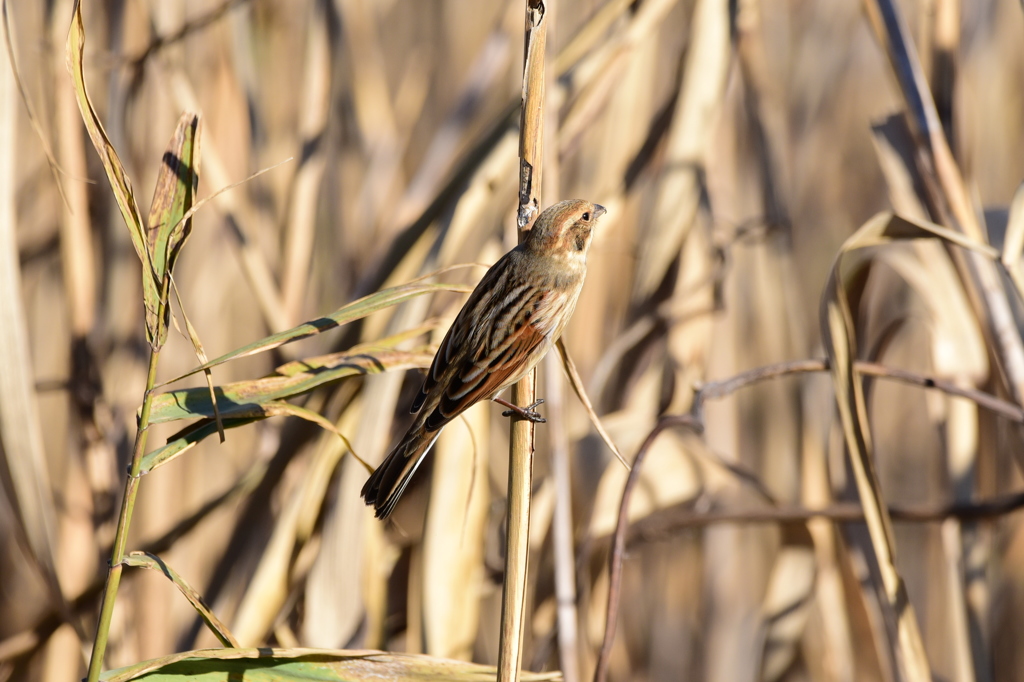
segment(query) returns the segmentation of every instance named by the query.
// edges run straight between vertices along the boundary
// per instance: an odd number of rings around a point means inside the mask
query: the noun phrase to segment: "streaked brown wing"
[[[480,323],[476,320],[486,320],[490,309],[495,305],[493,299],[496,293],[507,289],[509,280],[514,276],[514,267],[511,267],[515,252],[514,250],[507,253],[488,270],[468,298],[443,339],[428,371],[420,390],[411,407],[411,412],[417,413],[453,361],[457,363],[459,354],[464,354],[473,339],[475,329]]]
[[[479,400],[489,398],[516,380],[538,361],[556,333],[569,301],[565,293],[532,286],[514,286],[507,289],[507,294],[490,309],[471,337],[468,351],[446,369],[436,388],[442,392],[435,399],[435,407],[424,423],[427,428],[439,427]]]
[[[451,375],[451,379],[443,386],[443,392],[436,407],[426,420],[425,427],[429,432],[440,428],[470,406],[492,395],[509,384],[536,359],[538,348],[543,344],[545,335],[530,323],[517,330],[512,330],[490,354],[474,361],[467,357]]]

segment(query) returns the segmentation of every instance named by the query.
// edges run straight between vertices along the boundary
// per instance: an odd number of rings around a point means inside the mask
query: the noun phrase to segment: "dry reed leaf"
[[[227,682],[242,674],[247,678],[258,679],[265,673],[266,679],[297,682],[314,679],[329,682],[376,680],[386,679],[396,682],[487,682],[495,679],[495,667],[412,654],[320,649],[285,649],[264,647],[257,649],[210,649],[180,653],[141,663],[107,673],[100,678],[105,682],[125,682],[143,678],[150,682],[170,682],[184,677],[199,682]],[[558,682],[562,677],[557,673],[534,673],[522,671],[519,678],[525,682]]]
[[[380,310],[423,294],[444,291],[467,293],[472,289],[464,285],[446,284],[408,283],[366,296],[331,313],[290,329],[274,334],[230,352],[159,385],[163,386],[180,380],[199,372],[238,358],[246,357],[274,349],[286,344],[313,336],[367,316]]]
[[[891,265],[924,301],[937,327],[932,356],[940,375],[955,373],[980,381],[988,373],[988,359],[982,330],[971,308],[949,256],[939,243],[915,242],[909,247],[917,257],[912,257],[902,250],[887,250],[880,255],[881,259]],[[927,221],[926,194],[914,157],[915,147],[903,116],[891,116],[882,124],[873,126],[873,140],[887,184],[890,200],[897,213],[920,221]]]
[[[78,1],[75,5],[66,47],[68,67],[74,83],[74,88],[84,123],[105,170],[112,191],[143,267],[143,298],[147,310],[157,311],[160,305],[160,281],[156,278],[148,247],[145,226],[128,177],[115,150],[108,137],[88,95],[85,79],[83,61],[85,36],[82,15],[82,2]]]
[[[331,478],[346,450],[337,438],[330,436],[320,439],[302,481],[292,493],[275,522],[271,537],[260,557],[259,564],[246,589],[234,617],[232,630],[243,645],[261,643],[271,629],[285,603],[291,585],[292,563],[300,548],[310,538],[316,520],[321,514]],[[353,434],[363,415],[363,398],[358,396],[345,410],[338,421],[338,430]]]
[[[704,163],[706,142],[724,93],[730,55],[728,2],[724,0],[699,0],[694,11],[691,33],[692,37],[672,124],[668,137],[663,165],[666,170],[660,181],[658,196],[648,232],[643,237],[633,293],[634,300],[644,300],[657,288],[672,261],[676,258],[695,217],[700,197],[699,172]]]
[[[877,256],[878,261],[889,265],[912,288],[928,311],[928,323],[933,332],[932,337],[931,360],[938,377],[954,377],[975,387],[987,378],[989,371],[989,359],[982,329],[973,314],[968,300],[946,251],[938,243],[928,241],[911,243],[908,249],[898,245],[882,250]],[[880,340],[865,340],[865,348],[875,348]]]
[[[133,551],[126,556],[122,563],[127,566],[153,570],[164,574],[178,589],[189,602],[209,628],[225,647],[239,647],[238,643],[226,627],[208,607],[199,593],[183,578],[161,558],[151,553],[140,551]]]
[[[922,317],[927,328],[924,343],[931,346],[927,353],[938,377],[950,377],[956,385],[972,388],[984,384],[989,376],[989,357],[981,328],[972,311],[946,252],[940,244],[930,240],[906,245],[894,245],[881,250],[876,257],[877,262],[889,265],[910,287],[916,295],[902,321],[908,326],[920,325]],[[950,519],[943,523],[941,541],[932,540],[929,544],[942,544],[944,562],[933,562],[928,572],[919,570],[911,580],[927,585],[930,593],[929,608],[940,609],[947,615],[940,626],[928,626],[929,645],[939,636],[945,643],[940,653],[931,648],[935,669],[963,671],[973,667],[972,639],[966,611],[963,563],[965,542],[970,543],[975,534],[969,531],[961,540],[959,520]],[[929,392],[923,396],[928,422],[942,446],[951,497],[964,503],[970,503],[979,469],[979,406],[972,401]],[[869,330],[861,332],[865,347],[879,354],[889,351],[890,337],[904,332],[892,332],[892,326],[901,322],[901,316],[873,335]],[[900,454],[901,467],[913,466],[925,481],[939,467],[927,460],[927,449],[922,442],[924,452]],[[877,293],[878,303],[866,300],[862,308],[868,321],[873,319],[872,309],[892,309],[891,315],[901,315],[899,303],[894,307],[891,286]],[[887,430],[882,425],[886,415],[877,411],[886,409],[876,404],[876,433],[886,434]],[[913,427],[904,417],[897,419],[897,429],[906,430]],[[909,573],[914,570],[914,559],[902,558]],[[915,347],[901,352],[916,356],[921,352]],[[889,435],[887,440],[893,441],[900,436]],[[891,352],[901,353],[897,344]],[[901,451],[901,445],[887,449]],[[923,315],[918,300],[924,303]]]
[[[368,510],[360,494],[367,474],[352,462],[342,464],[340,475],[332,486],[330,504],[314,506],[315,499],[306,505],[305,522],[311,531],[318,519],[322,520],[321,547],[306,582],[304,600],[305,617],[301,634],[306,642],[320,646],[340,646],[350,641],[358,632],[364,617],[364,604],[360,588],[364,583],[363,574],[373,569],[366,567],[367,553],[364,547],[368,526],[379,523]],[[359,417],[346,432],[354,434],[354,442],[360,451],[373,454],[370,458],[375,461],[376,454],[385,451],[403,377],[396,373],[366,377],[360,397],[363,407]],[[420,299],[403,307],[403,311],[421,306],[425,300]],[[396,321],[396,326],[403,326],[407,320]]]
[[[929,666],[912,606],[907,602],[905,586],[895,564],[895,545],[890,517],[882,501],[874,461],[862,385],[853,368],[856,357],[856,330],[848,299],[850,289],[863,280],[858,278],[869,259],[864,255],[864,247],[888,243],[893,240],[937,237],[973,249],[993,259],[999,256],[989,245],[974,242],[962,235],[928,223],[915,223],[890,214],[879,214],[859,229],[844,245],[836,257],[822,298],[821,317],[822,334],[831,364],[836,397],[850,459],[882,581],[885,619],[894,628],[889,632],[890,648],[896,653],[907,679],[919,682],[930,680]]]
[[[815,590],[817,571],[813,545],[805,528],[793,528],[796,536],[784,545],[777,556],[772,567],[761,611],[763,622],[763,647],[761,655],[759,679],[765,682],[775,682],[782,679],[798,655],[810,611]]]
[[[865,3],[872,25],[887,55],[905,101],[910,125],[921,145],[931,157],[935,175],[941,187],[950,210],[964,233],[974,240],[983,240],[983,232],[978,222],[964,181],[951,151],[917,53],[910,38],[903,16],[891,0],[871,0]]]
[[[583,385],[577,369],[564,345],[564,341],[560,338],[557,342],[557,349],[561,359],[561,363],[570,384],[587,414],[588,417],[602,439],[618,460],[628,472],[631,468],[615,443],[610,436],[596,413]]]
[[[19,529],[32,557],[41,569],[55,606],[63,602],[54,561],[57,537],[57,519],[43,439],[43,425],[36,396],[29,332],[23,298],[16,227],[16,205],[17,189],[15,145],[17,140],[16,111],[18,102],[11,63],[7,64],[8,52],[0,52],[0,318],[3,322],[0,326],[0,440],[3,446],[3,461],[9,475],[1,476],[5,497],[9,500],[16,519],[12,526]]]
[[[1024,249],[1024,183],[1022,183],[1015,193],[1010,207],[1001,261],[1009,274],[1017,290],[1017,295],[1024,300],[1024,274],[1022,274],[1021,254]]]
[[[422,563],[423,627],[425,650],[430,655],[471,661],[480,618],[480,595],[485,585],[486,569],[484,564],[485,532],[490,500],[488,461],[490,437],[490,403],[480,403],[467,410],[461,423],[451,425],[443,431],[433,449],[434,465],[424,535]]]
[[[910,38],[903,16],[892,0],[873,0],[865,4],[873,27],[885,50],[907,106],[908,123],[914,132],[917,149],[930,176],[937,204],[934,217],[954,226],[973,241],[980,243],[986,238],[983,224],[950,147],[916,51]],[[1019,332],[1000,274],[992,263],[968,253],[965,258],[956,260],[964,283],[971,291],[969,297],[976,309],[976,317],[985,321],[989,338],[1011,393],[1018,403],[1024,402],[1024,343]]]

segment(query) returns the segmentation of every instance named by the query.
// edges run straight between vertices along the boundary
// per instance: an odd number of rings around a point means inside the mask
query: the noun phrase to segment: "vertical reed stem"
[[[122,572],[129,527],[140,482],[139,471],[148,435],[149,416],[156,379],[156,373],[159,351],[151,349],[146,387],[131,464],[127,479],[117,526],[96,632],[87,677],[87,682],[97,682],[100,675],[109,633],[112,614]]]
[[[531,421],[512,416],[510,431],[510,457],[507,504],[507,531],[497,678],[499,682],[518,680],[521,666],[528,560],[530,514],[535,428]],[[525,229],[539,212],[540,206],[544,87],[544,65],[547,25],[545,18],[546,8],[544,0],[526,0],[525,57],[520,139],[520,183],[517,221],[521,243],[526,233]],[[536,371],[532,371],[512,387],[511,400],[515,405],[530,405],[535,399]]]

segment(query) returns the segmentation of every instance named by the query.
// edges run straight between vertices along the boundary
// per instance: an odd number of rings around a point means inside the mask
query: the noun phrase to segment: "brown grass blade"
[[[187,337],[191,343],[198,361],[202,364],[206,364],[208,359],[201,341],[185,310],[180,294],[172,274],[168,272],[172,288],[187,329]],[[224,443],[226,439],[217,401],[211,369],[207,368],[203,370],[213,409],[214,422],[217,427],[220,442]]]
[[[950,148],[940,117],[902,15],[892,0],[864,0],[873,27],[886,53],[907,107],[908,122],[914,134],[930,184],[937,214],[933,218],[948,224],[978,243],[985,240],[985,231],[963,176]],[[1024,343],[1017,329],[1012,310],[998,272],[993,264],[970,255],[957,265],[962,280],[969,283],[971,300],[976,309],[976,316],[986,322],[988,336],[1012,394],[1018,403],[1024,403]]]
[[[575,364],[570,357],[562,339],[558,339],[557,348],[562,361],[562,366],[574,391],[584,408],[591,422],[605,443],[628,472],[631,468],[610,436],[596,413],[584,387]]]
[[[198,613],[203,621],[225,647],[240,647],[230,631],[210,609],[201,596],[193,587],[161,558],[152,553],[140,551],[133,551],[126,556],[122,563],[127,566],[140,568],[144,568],[162,573],[173,583]]]

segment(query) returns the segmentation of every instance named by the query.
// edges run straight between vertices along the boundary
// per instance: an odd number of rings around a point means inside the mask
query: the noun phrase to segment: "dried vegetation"
[[[537,381],[549,424],[538,426],[532,490],[522,668],[577,680],[1024,680],[1024,479],[1024,363],[1021,255],[1024,239],[1024,10],[1013,0],[800,1],[750,0],[547,0],[541,66],[530,86],[546,93],[529,116],[545,129],[543,146],[520,145],[525,0],[87,1],[70,55],[87,36],[77,88],[64,59],[73,1],[8,3],[9,48],[0,59],[0,680],[76,680],[84,675],[99,618],[108,634],[104,664],[111,669],[198,648],[271,646],[283,649],[281,674],[301,674],[310,657],[302,648],[387,650],[495,665],[498,660],[510,429],[495,406],[480,404],[447,429],[391,526],[376,522],[357,495],[367,473],[404,427],[419,373],[481,270],[517,241],[517,205],[581,196],[609,207],[591,254],[589,278],[564,344],[605,429],[634,469],[620,467],[551,355]],[[481,668],[411,656],[371,659],[355,652],[323,664],[322,674],[480,680]],[[121,589],[100,609],[112,546]],[[245,670],[251,649],[212,655],[227,670]],[[523,197],[519,153],[544,173]]]

